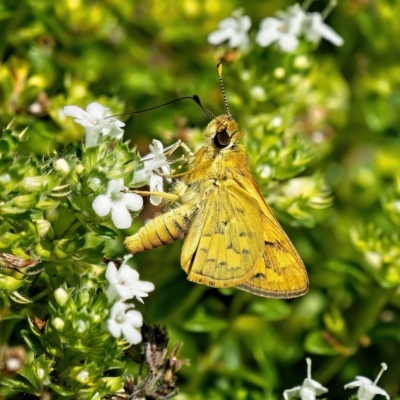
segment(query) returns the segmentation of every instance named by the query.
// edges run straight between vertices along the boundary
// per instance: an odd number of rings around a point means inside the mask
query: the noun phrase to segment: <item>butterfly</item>
[[[305,294],[308,289],[308,279],[305,267],[298,253],[270,209],[251,173],[245,147],[238,142],[244,134],[230,113],[227,103],[221,75],[221,64],[218,65],[219,73],[226,106],[228,114],[215,117],[199,103],[211,119],[205,131],[205,144],[189,160],[189,168],[172,188],[167,200],[168,208],[147,223],[135,234],[124,239],[127,249],[132,253],[148,250],[168,244],[178,239],[184,239],[181,255],[181,265],[190,281],[218,288],[236,287],[260,296],[278,298],[292,298]]]

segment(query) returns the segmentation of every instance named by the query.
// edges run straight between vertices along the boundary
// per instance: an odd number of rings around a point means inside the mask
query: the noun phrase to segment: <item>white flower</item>
[[[140,160],[145,164],[142,170],[135,171],[132,183],[134,186],[140,185],[149,184],[150,188],[150,192],[163,192],[163,177],[158,174],[163,173],[169,173],[170,171],[168,161],[165,155],[162,143],[158,140],[154,139],[149,147],[151,152]],[[158,205],[162,202],[162,197],[154,195],[150,195],[150,202],[154,205]]]
[[[107,322],[108,329],[112,336],[119,338],[121,334],[125,337],[126,341],[131,344],[135,344],[139,343],[142,339],[141,333],[135,328],[141,328],[143,321],[141,313],[135,310],[130,310],[134,305],[128,305],[121,302],[117,302],[112,306],[110,313],[110,317]]]
[[[343,38],[336,33],[333,29],[323,22],[322,16],[319,12],[307,13],[297,4],[293,6],[291,6],[285,11],[281,11],[277,12],[277,18],[273,17],[266,18],[261,21],[259,30],[256,36],[256,41],[261,47],[266,47],[276,42],[282,51],[287,52],[292,52],[296,50],[299,44],[299,36],[304,35],[306,39],[311,42],[317,42],[322,38],[327,40],[337,46],[341,46],[344,42]]]
[[[252,25],[250,17],[246,15],[241,16],[241,10],[236,10],[232,13],[232,17],[224,19],[220,22],[218,27],[219,29],[209,34],[208,38],[208,42],[213,45],[217,45],[226,42],[228,42],[229,47],[234,48],[241,47],[239,48],[245,49],[249,46],[249,41],[248,32]]]
[[[381,363],[382,368],[374,382],[369,379],[365,377],[360,376],[356,376],[356,380],[351,382],[344,386],[345,389],[359,387],[357,394],[357,398],[360,400],[372,400],[375,395],[379,394],[385,396],[389,400],[390,398],[387,392],[376,385],[382,375],[383,371],[387,369],[387,365],[385,363]]]
[[[110,284],[107,290],[108,300],[113,301],[118,295],[123,301],[135,297],[143,303],[142,297],[147,297],[149,292],[154,290],[154,284],[146,281],[140,281],[138,272],[130,267],[127,262],[133,255],[127,255],[118,270],[113,262],[109,262],[106,271],[106,278]]]
[[[10,372],[15,372],[19,370],[22,366],[22,363],[20,359],[18,358],[8,358],[5,363],[6,365],[6,370]]]
[[[297,3],[296,5],[289,7],[287,11],[281,11],[277,13],[278,18],[270,17],[266,18],[261,21],[259,30],[256,36],[256,41],[261,47],[266,47],[276,42],[282,51],[287,52],[291,52],[297,49],[299,43],[298,36],[300,35],[303,22],[306,16],[305,12]]]
[[[143,207],[143,198],[134,193],[123,193],[122,190],[127,189],[124,185],[123,178],[109,181],[106,193],[98,196],[94,199],[92,206],[94,210],[99,216],[104,217],[111,211],[112,216],[112,220],[115,226],[120,229],[126,229],[130,227],[132,222],[131,216],[128,210],[137,211]]]
[[[124,133],[121,127],[125,126],[125,124],[113,117],[108,117],[109,109],[94,101],[87,106],[86,111],[76,106],[64,106],[64,114],[68,116],[75,117],[74,121],[80,124],[86,128],[86,147],[92,147],[96,145],[100,134],[107,135],[120,139]]]
[[[307,40],[311,42],[318,42],[322,38],[329,41],[337,46],[343,46],[344,42],[343,38],[336,33],[332,28],[323,22],[321,13],[316,12],[314,13],[309,13],[304,24],[304,33]]]
[[[307,367],[307,378],[304,380],[302,385],[284,391],[283,395],[286,400],[295,397],[299,397],[303,400],[315,400],[317,395],[318,396],[329,391],[318,382],[312,379],[311,378],[311,359],[306,357]]]

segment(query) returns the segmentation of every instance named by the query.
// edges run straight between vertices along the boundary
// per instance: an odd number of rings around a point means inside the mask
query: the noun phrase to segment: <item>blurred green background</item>
[[[308,295],[292,301],[264,299],[234,290],[220,291],[188,282],[179,264],[181,242],[135,256],[134,260],[142,279],[154,282],[156,287],[141,309],[147,322],[166,324],[173,343],[184,341],[181,357],[190,359],[191,365],[180,370],[181,399],[280,399],[282,391],[301,383],[306,373],[305,356],[313,359],[313,377],[329,388],[328,398],[351,396],[342,387],[358,374],[374,379],[383,361],[390,367],[378,383],[393,397],[400,392],[400,242],[399,238],[400,214],[400,0],[340,0],[326,21],[346,40],[340,49],[323,40],[318,47],[303,43],[294,54],[286,54],[273,47],[264,50],[255,45],[246,53],[209,45],[206,37],[239,6],[252,18],[252,38],[261,20],[294,3],[287,1],[146,0],[142,1],[25,0],[0,2],[0,126],[5,127],[13,118],[17,127],[29,126],[30,139],[20,150],[46,156],[58,151],[61,145],[79,141],[83,130],[62,114],[63,105],[85,106],[94,100],[110,108],[115,113],[145,109],[182,96],[198,94],[204,105],[217,115],[225,112],[215,66],[218,59],[225,59],[224,80],[231,112],[247,133],[245,141],[256,180],[305,262],[311,280]],[[125,137],[145,155],[153,137],[167,145],[181,138],[194,150],[201,145],[207,118],[193,102],[186,101],[126,119]],[[123,255],[122,245],[109,244],[109,256]],[[322,12],[328,3],[316,0],[309,10]],[[141,219],[149,218],[156,210],[147,205]],[[281,130],[272,127],[276,115],[283,119]],[[332,207],[321,210],[315,204],[328,204],[334,198]],[[265,174],[265,166],[272,167],[273,174]],[[137,218],[133,232],[142,224]]]

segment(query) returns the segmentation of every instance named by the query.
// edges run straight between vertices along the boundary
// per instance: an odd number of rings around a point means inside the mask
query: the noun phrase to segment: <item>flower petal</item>
[[[244,45],[247,39],[247,33],[238,31],[237,31],[233,33],[232,34],[229,40],[229,46],[233,48],[239,47]]]
[[[136,211],[140,210],[143,206],[143,198],[137,194],[135,193],[125,193],[123,199],[125,205],[128,209],[132,211]]]
[[[126,325],[127,326],[123,326],[122,331],[125,338],[127,342],[133,345],[140,343],[142,341],[142,337],[140,332],[136,329],[130,326]]]
[[[118,271],[119,280],[122,281],[129,282],[133,280],[134,281],[138,281],[139,279],[139,273],[134,269],[125,263],[122,263],[122,264]]]
[[[101,120],[105,118],[108,111],[108,108],[107,108],[96,102],[91,102],[86,108],[87,113],[89,113],[92,119]]]
[[[152,172],[151,168],[148,168],[146,167],[140,170],[134,171],[134,174],[133,179],[131,183],[134,184],[139,184],[139,183],[143,184],[147,184],[149,181],[152,174]]]
[[[386,397],[389,400],[390,397],[386,391],[377,386],[372,384],[373,385],[369,385],[361,386],[358,391],[357,396],[360,400],[367,399],[371,399],[376,395],[382,395]]]
[[[132,219],[130,214],[123,201],[114,201],[111,208],[112,220],[115,226],[119,229],[126,229],[130,227],[132,223]]]
[[[275,30],[279,30],[283,24],[284,23],[280,20],[276,18],[272,17],[267,17],[260,21],[260,24],[259,29],[262,30],[269,30],[273,31]]]
[[[110,211],[112,206],[112,203],[108,195],[100,195],[95,198],[95,199],[92,204],[92,207],[96,214],[102,217],[106,216]]]
[[[63,109],[64,114],[75,118],[83,119],[87,119],[89,116],[87,112],[86,112],[82,109],[76,106],[65,106]]]
[[[249,16],[245,15],[246,16],[242,16],[239,20],[240,30],[244,32],[246,32],[251,28],[252,24],[251,19]]]
[[[109,303],[113,303],[118,296],[118,292],[115,287],[114,285],[109,285],[106,290],[106,292],[107,298]]]
[[[142,326],[143,322],[143,318],[140,312],[135,310],[130,310],[126,312],[125,316],[126,320],[125,323],[137,328]]]
[[[118,284],[114,286],[115,289],[121,299],[121,300],[125,300],[132,299],[134,296],[128,284]]]
[[[236,30],[238,27],[238,22],[236,18],[235,18],[230,17],[226,18],[221,21],[220,22],[218,26],[220,30],[231,29],[232,29]]]
[[[163,145],[161,141],[154,139],[153,140],[151,145],[149,145],[149,146],[151,153],[155,154],[153,155],[159,154],[163,154],[164,148],[163,150]]]
[[[227,28],[229,29],[223,29],[215,31],[208,35],[207,42],[213,45],[217,45],[227,41],[235,31],[231,28]]]
[[[301,388],[300,386],[297,386],[291,389],[285,390],[283,394],[285,400],[289,400],[291,398],[295,397],[299,397],[299,393]]]
[[[107,190],[107,194],[109,194],[122,191],[124,188],[125,190],[124,183],[124,182],[122,178],[115,180],[113,179],[108,182]]]
[[[90,121],[86,119],[74,119],[74,123],[75,122],[86,128],[94,128],[94,126],[91,121]]]
[[[330,41],[333,44],[337,46],[342,46],[344,43],[344,39],[339,35],[329,26],[323,23],[320,27],[319,29],[319,33],[323,39]]]
[[[113,337],[118,338],[121,336],[121,325],[116,322],[116,321],[112,319],[108,319],[107,324],[108,331],[110,332]]]
[[[117,283],[118,281],[118,271],[114,262],[109,262],[107,266],[106,272],[105,276],[108,282],[113,285]]]
[[[278,42],[280,47],[282,51],[290,53],[297,49],[299,42],[298,38],[295,35],[287,33],[287,34],[282,34]]]
[[[150,292],[154,290],[155,288],[154,284],[152,282],[144,281],[135,281],[137,282],[132,282],[130,285],[131,289],[135,291],[140,291],[143,293],[138,295],[141,296],[147,295],[147,292]]]

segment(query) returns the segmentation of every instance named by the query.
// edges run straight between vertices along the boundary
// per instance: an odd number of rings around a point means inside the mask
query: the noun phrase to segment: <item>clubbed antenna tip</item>
[[[225,106],[229,117],[232,117],[231,113],[228,106],[226,95],[223,82],[222,75],[222,63],[220,60],[217,65],[217,69],[220,81],[222,91],[224,99]]]

